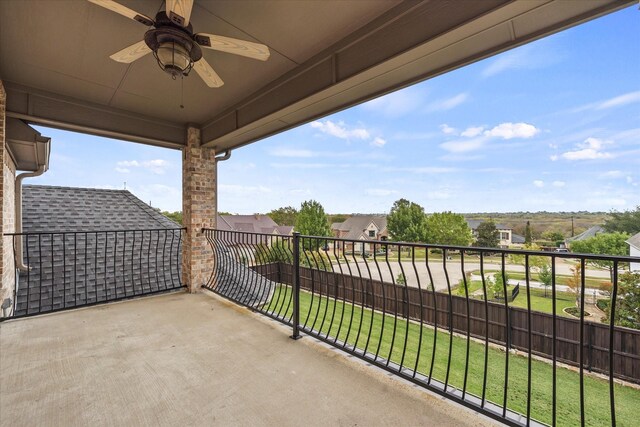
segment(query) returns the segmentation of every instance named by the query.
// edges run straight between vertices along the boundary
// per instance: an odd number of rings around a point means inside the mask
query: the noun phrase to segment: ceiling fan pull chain
[[[184,76],[181,76],[181,101],[180,108],[183,109],[184,109]]]

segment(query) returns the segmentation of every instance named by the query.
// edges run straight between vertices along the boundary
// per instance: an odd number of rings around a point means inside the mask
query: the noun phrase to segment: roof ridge
[[[24,184],[23,187],[32,188],[58,189],[78,190],[87,191],[94,191],[117,192],[125,192],[131,194],[128,190],[124,189],[111,189],[103,188],[81,187],[62,186],[54,185],[29,184]]]
[[[180,226],[169,218],[166,217],[149,206],[140,199],[127,190],[121,190],[126,197],[134,204],[152,219],[159,224],[164,228],[168,228],[167,225],[162,223],[157,215],[162,215],[164,221],[164,219],[173,223],[177,226]]]

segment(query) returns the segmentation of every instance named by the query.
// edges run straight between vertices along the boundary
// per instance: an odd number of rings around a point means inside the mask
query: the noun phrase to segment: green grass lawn
[[[545,296],[545,291],[540,289],[530,289],[531,303],[531,307],[532,311],[537,311],[551,314],[553,309],[552,305],[551,290],[547,290],[547,296]],[[567,307],[575,307],[575,295],[564,292],[556,292],[556,313],[561,316],[568,317],[573,317],[563,312],[563,309]],[[519,293],[514,300],[508,303],[511,306],[523,308],[527,309],[527,301],[526,288],[525,284],[521,283]],[[483,285],[481,281],[471,280],[468,285],[469,294],[481,289]],[[459,290],[457,286],[451,291],[455,295],[464,296],[464,292]],[[510,293],[514,286],[509,284],[508,291]],[[487,283],[488,292],[490,292],[490,284]],[[511,278],[511,273],[508,274]]]
[[[433,378],[441,381],[445,380],[448,362],[450,358],[449,384],[462,389],[464,381],[466,352],[468,346],[469,360],[467,380],[467,391],[481,397],[483,381],[485,348],[482,344],[451,335],[439,329],[436,334],[432,328],[409,322],[346,303],[337,302],[302,291],[300,297],[300,319],[302,324],[342,341],[368,351],[412,369],[417,366],[418,372],[428,375],[433,360]],[[579,397],[579,374],[571,370],[557,367],[557,426],[580,426]],[[531,402],[531,418],[550,424],[552,420],[552,365],[532,359]],[[607,381],[592,377],[584,376],[586,425],[593,426],[610,425],[609,388]],[[527,380],[527,358],[509,354],[507,408],[526,414]],[[498,349],[488,348],[486,399],[502,405],[505,382],[505,367],[506,353]],[[637,406],[640,401],[640,390],[615,384],[615,390],[617,426],[637,425]],[[280,286],[267,310],[277,312],[290,297],[290,287]],[[435,354],[433,358],[434,336],[436,337]],[[406,342],[406,353],[402,354]],[[286,314],[290,316],[291,306]],[[450,341],[452,346],[449,354]]]
[[[589,277],[585,277],[585,284],[587,288],[598,288],[604,283],[610,282],[606,279],[597,278]],[[520,280],[525,281],[525,273],[521,272],[507,271],[509,278],[515,280]],[[556,274],[556,283],[559,285],[566,285],[571,276],[565,275]],[[538,274],[534,272],[530,274],[530,280],[540,282]],[[498,273],[498,270],[485,270],[485,275]],[[476,270],[471,272],[472,274],[476,275],[480,275],[480,270]]]

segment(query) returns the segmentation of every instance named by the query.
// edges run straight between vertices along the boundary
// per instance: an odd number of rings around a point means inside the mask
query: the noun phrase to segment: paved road
[[[332,265],[335,270],[344,274],[359,275],[366,278],[370,277],[374,280],[381,280],[387,282],[396,281],[399,275],[404,274],[408,286],[425,288],[432,280],[437,291],[447,291],[448,285],[454,287],[463,278],[464,274],[480,270],[480,263],[476,261],[464,262],[464,270],[459,260],[446,261],[446,272],[442,261],[429,262],[428,267],[424,261],[416,261],[415,266],[409,261],[395,261],[387,263],[382,259],[378,259],[376,264],[372,258],[364,261],[336,264]],[[609,279],[609,271],[587,268],[585,276],[605,280]],[[570,276],[572,264],[559,260],[556,266],[557,274]],[[492,271],[499,271],[502,266],[498,263],[492,263],[484,262],[485,273]],[[524,266],[511,264],[506,264],[506,271],[525,273]]]

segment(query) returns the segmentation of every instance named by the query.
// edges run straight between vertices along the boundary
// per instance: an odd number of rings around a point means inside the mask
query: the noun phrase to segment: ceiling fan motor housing
[[[175,24],[168,18],[165,12],[159,12],[156,17],[155,27],[146,32],[144,38],[146,44],[152,50],[159,65],[163,70],[174,77],[181,75],[188,75],[192,68],[194,63],[202,58],[202,53],[201,49],[193,38],[191,23],[186,27],[182,27]]]

